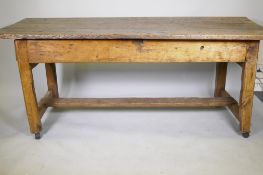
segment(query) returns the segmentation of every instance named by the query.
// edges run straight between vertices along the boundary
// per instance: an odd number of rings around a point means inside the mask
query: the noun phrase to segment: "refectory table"
[[[252,106],[257,62],[259,47],[259,42],[263,37],[263,28],[245,17],[153,17],[147,18],[138,18],[44,18],[32,18],[23,20],[0,30],[0,39],[14,39],[18,64],[30,130],[39,140],[42,127],[41,118],[48,107],[83,108],[112,108],[116,107],[133,108],[166,108],[197,107],[228,107],[239,122],[241,134],[245,137],[249,136],[251,125]],[[59,98],[55,63],[174,63],[176,62],[216,62],[216,75],[214,97],[208,98],[88,98]],[[242,69],[240,98],[238,103],[225,89],[228,62],[238,63]],[[48,89],[46,95],[37,102],[32,71],[39,63],[45,63]]]

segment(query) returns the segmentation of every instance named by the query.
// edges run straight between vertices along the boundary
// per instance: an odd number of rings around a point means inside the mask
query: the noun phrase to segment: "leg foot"
[[[248,138],[250,134],[249,132],[244,132],[246,133],[242,133],[242,135],[244,138]]]
[[[35,133],[35,139],[38,140],[42,137],[41,136],[40,133]]]

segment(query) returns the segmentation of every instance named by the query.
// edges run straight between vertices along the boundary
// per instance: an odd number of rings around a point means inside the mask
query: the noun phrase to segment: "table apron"
[[[249,41],[200,41],[192,40],[194,41],[171,40],[26,40],[27,44],[28,57],[29,63],[79,63],[83,62],[92,63],[161,63],[184,62],[244,62],[248,51]]]

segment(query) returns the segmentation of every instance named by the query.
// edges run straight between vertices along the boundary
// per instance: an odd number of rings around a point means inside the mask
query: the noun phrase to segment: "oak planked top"
[[[9,26],[0,29],[0,38],[5,39],[163,39],[196,40],[263,40],[263,28],[252,21],[245,17],[122,17],[120,18],[28,18]]]

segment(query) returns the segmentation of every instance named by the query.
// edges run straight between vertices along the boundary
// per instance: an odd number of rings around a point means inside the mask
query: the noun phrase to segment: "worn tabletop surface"
[[[193,39],[196,40],[200,39],[215,40],[259,40],[263,39],[263,28],[245,17],[147,17],[139,17],[133,18],[131,17],[127,18],[123,17],[121,18],[31,18],[25,19],[15,24],[5,27],[0,30],[0,38],[9,39],[176,39],[189,40]]]

